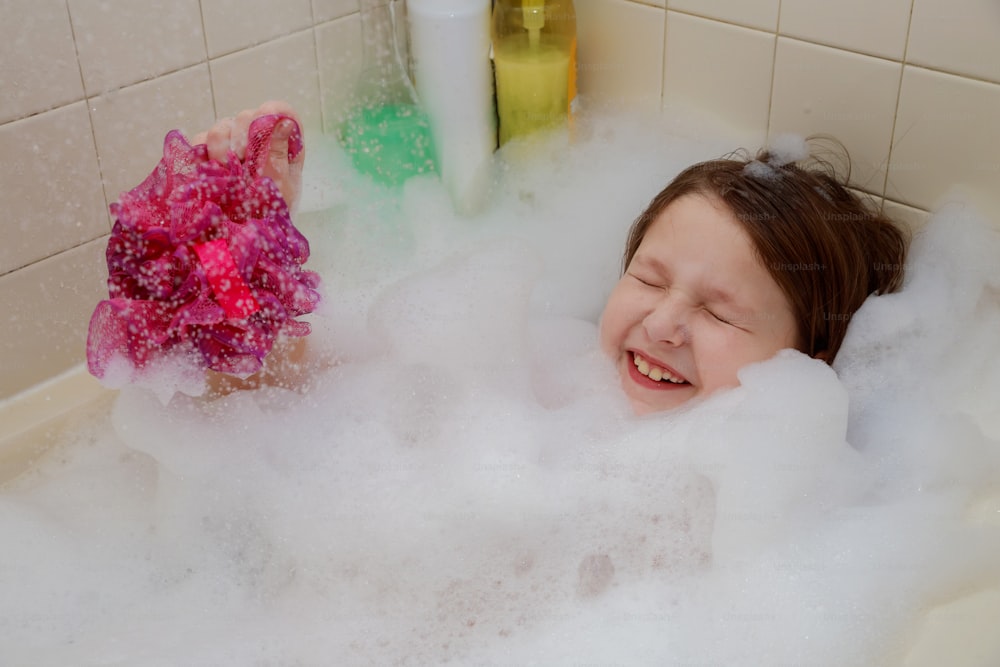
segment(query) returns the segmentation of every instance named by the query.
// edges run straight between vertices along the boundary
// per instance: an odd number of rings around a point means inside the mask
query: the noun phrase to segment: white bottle
[[[494,104],[494,82],[490,57],[491,38],[490,29],[492,0],[406,0],[414,83],[422,105],[430,120],[441,175],[457,211],[466,214],[476,213],[484,203],[492,180],[492,156],[496,146],[496,118]]]

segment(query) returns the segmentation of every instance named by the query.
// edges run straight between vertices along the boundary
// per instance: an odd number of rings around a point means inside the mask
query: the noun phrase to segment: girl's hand
[[[302,127],[298,116],[290,105],[281,101],[267,101],[256,109],[241,111],[237,116],[220,119],[206,132],[198,133],[191,142],[195,145],[206,143],[209,157],[225,163],[231,150],[241,161],[245,159],[250,124],[258,117],[269,115],[286,115]],[[305,157],[305,147],[293,158],[289,159],[288,142],[294,127],[291,121],[283,120],[277,126],[271,137],[269,156],[264,166],[263,173],[274,181],[292,212],[296,209],[301,190],[302,169]]]

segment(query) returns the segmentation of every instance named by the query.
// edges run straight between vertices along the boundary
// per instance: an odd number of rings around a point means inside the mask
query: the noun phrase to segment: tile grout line
[[[668,34],[669,14],[670,10],[669,5],[669,0],[664,0],[663,36],[660,63],[661,68],[660,85],[660,97],[659,110],[661,114],[666,103],[667,89],[666,85],[667,65]]]
[[[208,70],[209,80],[209,89],[213,111],[213,118],[218,119],[218,113],[214,84],[209,47],[202,0],[198,0],[199,8],[199,16],[201,24],[203,39],[203,45],[205,57],[204,62]]]
[[[23,270],[28,269],[39,264],[79,249],[89,244],[100,241],[104,244],[110,236],[110,230],[93,238],[78,242],[68,247],[64,248],[53,254],[34,260],[5,272],[0,274],[0,278],[12,275],[17,272]]]
[[[314,57],[316,65],[316,80],[319,97],[319,118],[321,133],[325,130],[326,125],[325,118],[325,112],[323,78],[321,72],[319,41],[317,33],[317,22],[315,4],[315,0],[310,0],[311,20],[311,29],[314,53]]]
[[[88,96],[85,92],[83,97],[18,116],[0,123],[0,127],[39,116],[49,112],[60,110],[82,101],[89,101],[108,93],[125,91],[133,87],[154,82],[159,79],[179,73],[205,64],[211,68],[212,61],[239,54],[245,51],[265,46],[273,42],[305,33],[312,30],[312,27],[306,27],[262,41],[240,49],[222,54],[214,58],[207,58],[162,72],[153,76],[133,81],[111,88],[93,96]],[[214,99],[214,83],[210,79],[211,90]],[[323,24],[335,22],[324,20]]]
[[[778,14],[776,18],[775,31],[773,35],[772,61],[771,66],[770,89],[768,100],[767,120],[765,130],[765,144],[770,141],[771,134],[772,116],[776,77],[777,51],[778,38],[780,33],[781,9],[781,0],[778,0]]]
[[[104,204],[102,212],[108,235],[111,231],[111,220],[108,211],[109,199],[103,171],[103,165],[96,137],[96,132],[90,95],[87,89],[77,43],[76,32],[69,0],[65,0],[66,13],[69,23],[83,93],[83,100],[86,110],[91,133],[91,141],[98,169],[98,173]],[[64,249],[54,255],[67,251]],[[56,108],[64,108],[68,105]]]
[[[986,85],[1000,87],[1000,81],[977,75],[970,74],[935,66],[879,56],[864,52],[774,32],[754,27],[673,9],[671,11],[700,19],[784,38],[789,40],[842,52],[876,59],[945,76]],[[113,90],[123,90],[133,86],[153,81],[161,77],[168,76],[201,64],[211,64],[211,60],[222,58],[250,49],[262,46],[271,42],[300,33],[303,33],[313,28],[303,28],[231,52],[166,71],[149,78],[133,81],[120,86]],[[1,126],[32,118],[89,99],[85,92],[83,97],[19,115],[0,122]],[[340,18],[321,22],[323,25],[334,22]]]
[[[880,60],[895,64],[902,64],[950,76],[991,85],[1000,86],[1000,78],[992,79],[979,75],[961,72],[954,69],[947,69],[943,67],[909,62],[905,62],[903,58],[896,59],[842,46],[834,45],[816,40],[788,34],[783,34],[778,30],[770,30],[679,9],[669,9],[673,12],[705,21],[709,21],[737,28],[773,35],[797,42],[830,49],[837,51]],[[779,1],[779,22],[780,20],[780,0]],[[910,15],[912,18],[912,2]]]
[[[690,10],[680,9],[669,9],[674,12],[698,19],[714,22],[764,33],[774,34],[777,31],[748,25],[731,20],[716,17],[697,13]]]
[[[893,152],[896,141],[895,137],[900,105],[903,79],[907,65],[906,60],[908,51],[910,31],[911,31],[914,4],[914,0],[911,0],[903,52],[901,58],[896,100],[890,133],[889,151],[886,158],[885,173],[883,178],[882,195],[882,203],[880,210],[884,209],[885,199],[886,198]]]

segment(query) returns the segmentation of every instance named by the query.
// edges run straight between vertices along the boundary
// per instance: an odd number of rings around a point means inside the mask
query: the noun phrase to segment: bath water
[[[492,204],[476,218],[454,216],[448,194],[434,176],[416,176],[391,193],[357,174],[340,148],[313,137],[300,225],[313,244],[311,267],[324,275],[325,302],[313,317],[312,346],[328,359],[298,391],[271,387],[210,400],[177,394],[166,404],[147,388],[122,389],[111,412],[76,424],[36,466],[0,489],[0,663],[14,665],[831,665],[902,665],[925,608],[997,579],[1000,529],[979,507],[997,476],[1000,430],[1000,278],[998,233],[962,206],[942,209],[914,244],[904,291],[871,299],[856,315],[834,369],[792,351],[743,370],[741,386],[675,413],[634,418],[596,344],[596,319],[616,279],[627,227],[652,196],[681,168],[736,147],[721,133],[697,137],[660,119],[581,117],[572,143],[556,132],[534,159],[498,154]]]

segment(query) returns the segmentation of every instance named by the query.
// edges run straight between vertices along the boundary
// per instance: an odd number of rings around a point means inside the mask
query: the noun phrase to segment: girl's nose
[[[687,322],[689,309],[682,304],[679,299],[670,295],[664,295],[649,312],[643,320],[643,325],[651,340],[665,342],[672,345],[680,345],[686,342],[689,337]]]

